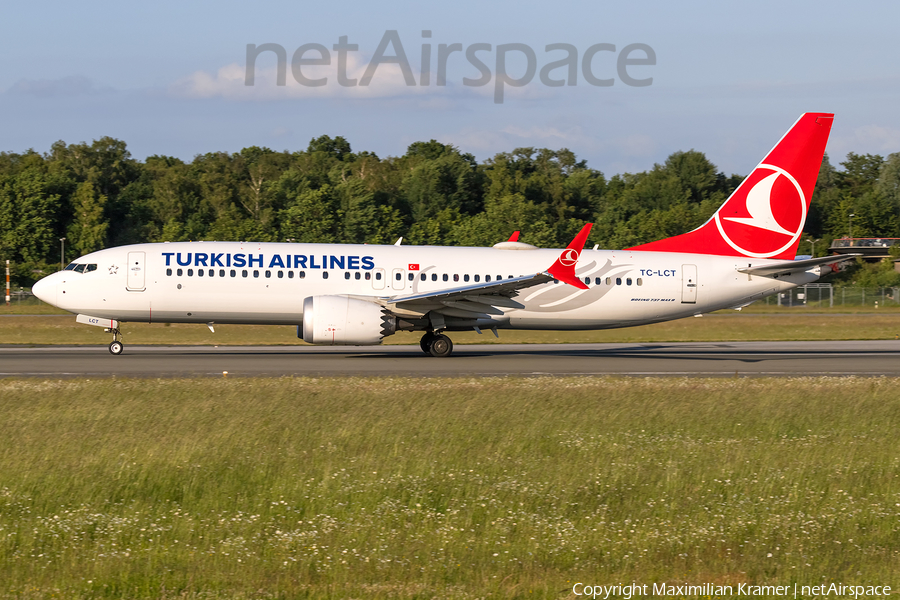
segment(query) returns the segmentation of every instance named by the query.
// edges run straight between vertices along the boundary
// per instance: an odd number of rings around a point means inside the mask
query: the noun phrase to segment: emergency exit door
[[[698,286],[697,281],[697,269],[696,265],[682,265],[682,303],[696,303],[697,299],[697,290]]]
[[[127,256],[127,278],[126,289],[129,291],[145,291],[145,252],[129,252]]]

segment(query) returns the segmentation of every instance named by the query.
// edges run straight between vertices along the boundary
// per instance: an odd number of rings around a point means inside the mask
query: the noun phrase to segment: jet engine
[[[379,345],[385,336],[392,335],[396,330],[396,318],[381,306],[372,302],[337,295],[310,296],[304,300],[302,320],[302,339],[308,343],[324,345]]]

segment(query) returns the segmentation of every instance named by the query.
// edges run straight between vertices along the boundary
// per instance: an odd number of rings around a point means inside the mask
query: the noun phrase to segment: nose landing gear
[[[431,332],[426,332],[420,340],[420,348],[427,354],[436,357],[445,357],[451,354],[453,346],[452,342],[448,336]]]
[[[113,333],[113,341],[109,345],[109,352],[114,355],[121,355],[124,349],[124,346],[122,342],[118,341],[118,336],[120,335],[120,331],[116,328],[108,328],[104,331]]]

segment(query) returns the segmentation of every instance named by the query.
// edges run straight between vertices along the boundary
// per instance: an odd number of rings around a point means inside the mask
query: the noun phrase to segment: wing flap
[[[484,313],[496,315],[504,315],[503,311],[491,305],[484,303],[474,303],[467,301],[461,301],[443,300],[442,304],[448,307],[472,312],[473,313]]]

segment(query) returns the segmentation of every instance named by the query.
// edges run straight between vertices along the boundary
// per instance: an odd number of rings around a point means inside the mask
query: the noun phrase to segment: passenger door
[[[682,303],[696,303],[697,299],[697,269],[696,265],[682,265]]]

